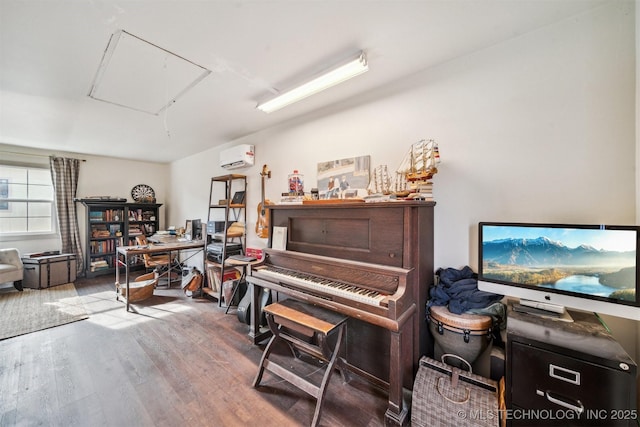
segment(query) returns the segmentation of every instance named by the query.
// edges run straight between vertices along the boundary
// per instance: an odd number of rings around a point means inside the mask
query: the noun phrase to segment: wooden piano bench
[[[264,309],[269,328],[273,334],[263,353],[258,373],[252,386],[258,387],[265,369],[276,375],[316,398],[316,406],[311,426],[316,426],[319,421],[323,400],[330,377],[337,363],[342,365],[341,360],[338,356],[346,324],[347,316],[313,305],[291,299],[288,299],[268,305]],[[291,367],[291,363],[281,363],[275,359],[269,360],[275,345],[279,342],[286,342],[295,357],[299,358],[301,352],[327,363],[319,385],[311,379],[312,375],[297,374]]]

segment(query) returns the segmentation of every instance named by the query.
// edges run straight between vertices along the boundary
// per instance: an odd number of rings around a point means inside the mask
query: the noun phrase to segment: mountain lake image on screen
[[[489,288],[495,292],[552,303],[557,303],[577,308],[634,318],[640,314],[636,297],[637,283],[637,267],[638,226],[567,225],[502,223],[479,223],[479,283],[479,288]],[[629,306],[626,314],[617,309]],[[599,302],[605,303],[593,305],[588,302]]]

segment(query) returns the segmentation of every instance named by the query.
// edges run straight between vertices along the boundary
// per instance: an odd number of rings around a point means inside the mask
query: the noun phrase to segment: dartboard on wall
[[[140,184],[133,187],[131,191],[132,198],[136,202],[155,202],[155,193],[152,187],[148,185],[144,184]]]

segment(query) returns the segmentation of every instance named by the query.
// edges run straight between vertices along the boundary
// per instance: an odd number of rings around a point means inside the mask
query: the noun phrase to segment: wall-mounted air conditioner
[[[241,144],[222,151],[220,154],[220,166],[226,169],[233,169],[245,167],[253,165],[255,156],[254,149],[254,145],[245,144]]]

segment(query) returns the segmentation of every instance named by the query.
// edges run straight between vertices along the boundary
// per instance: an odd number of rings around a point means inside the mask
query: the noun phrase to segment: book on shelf
[[[102,259],[97,259],[95,260],[90,262],[90,271],[93,272],[102,270],[110,268],[109,264],[106,260]]]
[[[90,211],[89,214],[89,220],[93,222],[104,221],[104,213],[101,211]]]
[[[261,249],[248,247],[245,251],[245,255],[251,257],[253,257],[257,259],[262,259],[263,255],[263,250]]]
[[[102,224],[98,224],[100,225],[92,225],[91,228],[91,236],[94,238],[102,238],[109,237],[110,233],[106,225]]]
[[[142,235],[143,233],[139,225],[130,225],[128,234],[131,236],[133,236]]]
[[[252,256],[244,255],[231,255],[233,256],[229,256],[228,259],[243,262],[251,262],[256,260],[256,258]]]
[[[90,246],[91,248],[91,253],[94,254],[111,253],[115,252],[115,248],[116,244],[114,239],[108,239],[110,240],[97,241],[93,241]]]
[[[123,215],[123,211],[119,209],[108,209],[104,211],[104,217],[105,221],[119,221],[122,219]]]
[[[119,209],[108,209],[104,210],[93,210],[89,212],[89,220],[93,222],[105,222],[120,221],[123,216],[123,211]]]
[[[209,280],[209,285],[211,289],[217,292],[221,289],[221,284],[228,281],[239,280],[242,276],[240,271],[233,267],[225,267],[224,273],[221,281],[220,272],[220,268],[216,266],[209,264],[207,267],[207,272]]]
[[[208,265],[206,271],[207,272],[208,284],[211,290],[215,292],[218,292],[220,288],[217,282],[219,282],[219,269],[211,265]]]

